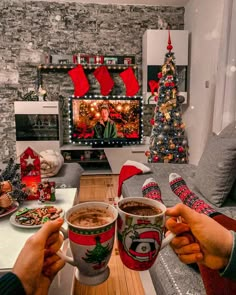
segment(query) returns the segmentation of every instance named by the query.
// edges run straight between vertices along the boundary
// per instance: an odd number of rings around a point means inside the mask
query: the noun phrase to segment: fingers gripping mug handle
[[[72,266],[76,266],[76,265],[72,257],[66,255],[66,252],[68,248],[68,242],[69,244],[68,238],[68,234],[67,230],[62,227],[61,228],[60,230],[63,236],[64,240],[65,240],[63,244],[62,249],[61,248],[58,252],[57,250],[57,255],[66,262],[72,265]]]
[[[161,250],[162,249],[168,245],[176,235],[177,234],[175,234],[171,232],[163,239],[161,246]],[[178,223],[182,222],[181,221],[181,217],[178,217],[177,220]]]
[[[177,234],[175,234],[171,232],[172,233],[169,233],[167,237],[165,237],[163,241],[162,240],[161,249],[162,249],[167,246],[176,235]]]

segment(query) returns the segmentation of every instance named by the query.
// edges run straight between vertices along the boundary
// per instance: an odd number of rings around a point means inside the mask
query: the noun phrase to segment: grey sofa
[[[143,163],[151,168],[151,172],[147,174],[135,175],[122,183],[122,193],[123,197],[142,197],[142,185],[147,178],[152,177],[157,181],[160,187],[164,204],[168,207],[173,206],[180,202],[179,198],[174,194],[170,188],[169,181],[169,174],[173,172],[177,173],[183,177],[190,189],[218,211],[231,217],[236,219],[236,136],[235,121],[227,127],[217,136],[210,137],[200,160],[198,166],[188,164],[150,163]],[[168,245],[159,254],[157,260],[153,266],[149,271],[157,294],[160,295],[169,294],[206,294],[202,280],[196,265],[186,265],[180,262],[175,254]]]
[[[51,181],[55,181],[56,185],[56,188],[77,188],[77,194],[73,204],[75,204],[79,202],[79,201],[80,179],[82,174],[83,174],[84,170],[78,163],[64,163],[59,171],[55,176],[47,178]]]

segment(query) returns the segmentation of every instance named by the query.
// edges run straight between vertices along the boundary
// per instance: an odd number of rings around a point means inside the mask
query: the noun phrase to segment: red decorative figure
[[[39,199],[38,185],[41,181],[40,164],[40,157],[34,150],[29,147],[20,155],[21,176],[21,180],[26,186],[26,191],[28,194],[28,200],[32,200]]]

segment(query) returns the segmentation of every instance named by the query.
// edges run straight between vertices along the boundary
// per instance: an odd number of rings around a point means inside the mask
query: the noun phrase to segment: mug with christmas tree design
[[[57,254],[67,262],[76,267],[75,276],[80,283],[87,285],[98,285],[105,281],[109,276],[110,271],[108,265],[111,255],[114,243],[115,233],[115,226],[118,213],[116,209],[112,205],[102,202],[85,202],[74,206],[66,212],[65,219],[68,225],[68,230],[62,229],[64,236],[69,238],[69,240],[72,257],[67,256],[60,250]]]

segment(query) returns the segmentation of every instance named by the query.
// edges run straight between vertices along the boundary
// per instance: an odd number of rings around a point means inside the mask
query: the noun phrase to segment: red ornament
[[[162,72],[159,72],[157,76],[160,80],[162,77]]]
[[[158,97],[157,94],[154,98],[154,101],[157,102],[158,101]]]
[[[146,151],[145,154],[146,157],[149,157],[150,155],[150,151]]]
[[[181,145],[178,149],[179,152],[182,153],[184,152],[184,149]]]
[[[150,124],[153,126],[155,122],[154,118],[153,117],[150,121]]]
[[[153,158],[154,163],[155,162],[158,162],[159,158],[156,154]]]
[[[173,46],[171,44],[170,31],[169,29],[168,32],[168,44],[167,49],[170,53],[173,48]]]

